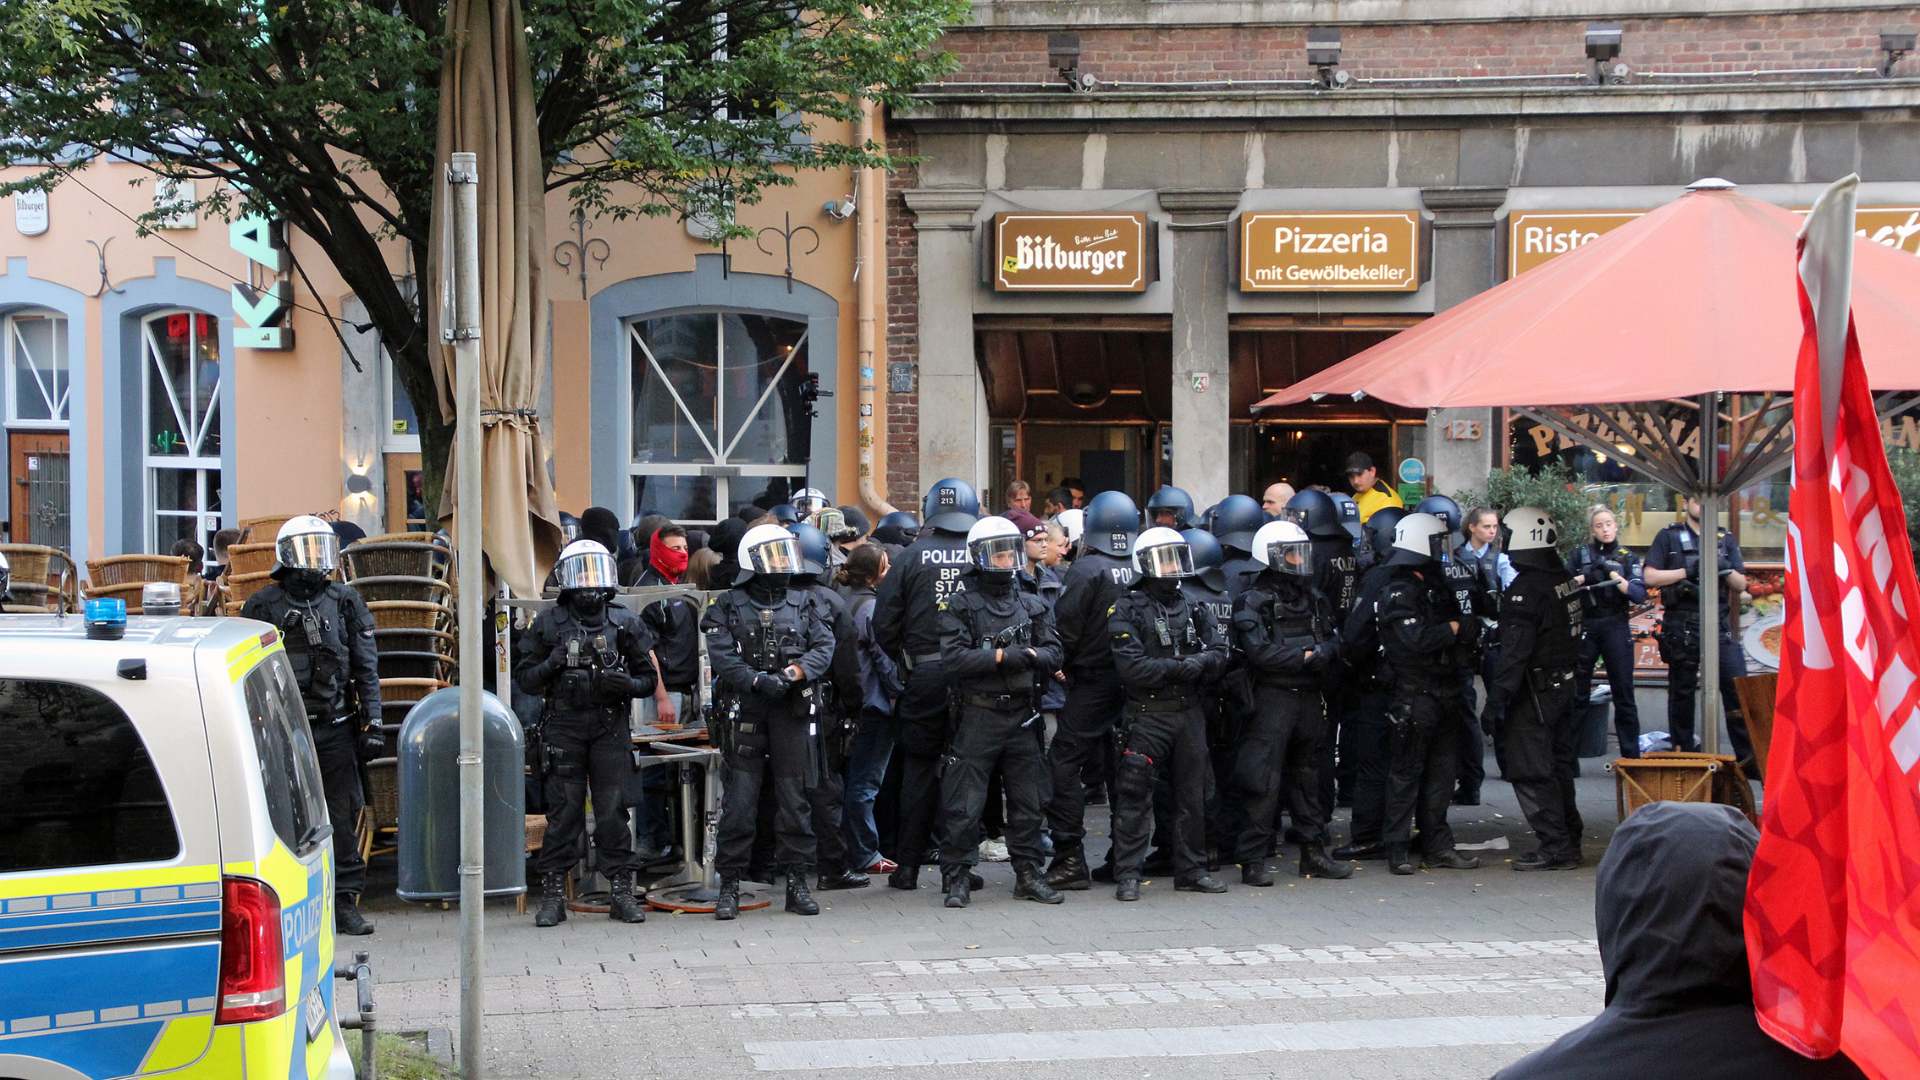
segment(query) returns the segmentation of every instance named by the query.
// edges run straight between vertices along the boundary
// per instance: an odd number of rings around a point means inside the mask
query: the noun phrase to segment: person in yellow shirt
[[[1347,459],[1346,474],[1353,491],[1362,524],[1366,523],[1373,513],[1385,507],[1404,508],[1404,504],[1398,494],[1389,487],[1379,483],[1377,469],[1370,455],[1362,451],[1354,451]]]

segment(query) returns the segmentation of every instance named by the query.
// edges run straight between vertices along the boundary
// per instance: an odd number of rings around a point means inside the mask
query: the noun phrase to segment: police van
[[[46,1080],[159,1075],[214,1078],[350,1078],[354,1075],[334,1013],[333,863],[330,832],[315,754],[291,666],[273,627],[248,620],[124,617],[90,626],[78,616],[0,615],[0,1079]]]

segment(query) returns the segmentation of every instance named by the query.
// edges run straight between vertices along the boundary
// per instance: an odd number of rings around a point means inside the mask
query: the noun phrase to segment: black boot
[[[1477,869],[1480,865],[1479,857],[1462,855],[1451,847],[1442,852],[1428,855],[1422,859],[1422,865],[1431,868],[1462,870]]]
[[[561,872],[545,872],[541,878],[541,899],[535,921],[537,927],[552,927],[566,920],[567,914],[564,892],[565,884],[565,874]]]
[[[1481,806],[1481,799],[1480,788],[1476,785],[1470,785],[1463,783],[1458,785],[1452,797],[1452,805],[1461,806]]]
[[[908,891],[917,889],[920,870],[920,865],[902,863],[889,875],[887,883],[889,887],[900,890]]]
[[[358,908],[356,897],[342,895],[338,898],[336,910],[336,933],[354,936],[363,936],[372,934],[374,930],[373,924],[364,917]]]
[[[943,883],[945,894],[944,907],[951,909],[963,908],[969,906],[971,889],[970,875],[965,867],[943,868]]]
[[[789,868],[786,880],[786,896],[785,911],[807,917],[819,914],[820,910],[819,904],[813,899],[808,889],[804,873],[797,868]]]
[[[1136,877],[1120,879],[1116,882],[1115,893],[1116,900],[1124,902],[1138,901],[1140,897],[1140,880]]]
[[[1226,884],[1206,873],[1198,877],[1184,880],[1177,880],[1175,884],[1176,891],[1184,891],[1217,894],[1228,892],[1228,888]]]
[[[1334,879],[1345,879],[1351,876],[1352,868],[1348,863],[1332,859],[1328,854],[1324,845],[1319,843],[1302,844],[1299,867],[1300,877],[1318,877]]]
[[[1082,852],[1077,848],[1072,851],[1055,857],[1046,876],[1046,884],[1054,889],[1064,891],[1084,891],[1090,889],[1091,877]]]
[[[1164,876],[1174,872],[1174,866],[1172,852],[1166,849],[1157,849],[1150,852],[1142,867],[1142,874],[1149,877]]]
[[[609,915],[611,919],[625,923],[641,923],[645,921],[645,906],[635,895],[633,871],[616,872],[612,877],[609,904]]]
[[[1415,870],[1408,845],[1389,843],[1386,847],[1386,860],[1392,874],[1403,876],[1414,874]]]
[[[849,870],[842,870],[832,873],[819,875],[815,888],[821,891],[850,890],[869,887],[870,879],[868,875]]]
[[[1264,861],[1259,861],[1242,864],[1242,881],[1244,885],[1259,887],[1270,887],[1275,883],[1271,872]]]
[[[1016,882],[1013,893],[1015,899],[1026,899],[1050,905],[1064,903],[1064,897],[1050,886],[1036,866],[1024,865],[1016,867]]]
[[[715,901],[714,914],[716,919],[722,921],[730,921],[738,918],[740,884],[738,878],[723,877],[720,883],[718,895]]]
[[[968,871],[968,880],[970,888],[975,890],[984,889],[986,884],[983,876],[974,871]]]
[[[1334,849],[1331,854],[1333,858],[1341,860],[1376,860],[1384,858],[1386,854],[1385,845],[1377,841],[1367,843],[1353,843]]]

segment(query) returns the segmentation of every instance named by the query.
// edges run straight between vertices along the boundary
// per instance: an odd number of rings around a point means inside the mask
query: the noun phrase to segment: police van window
[[[164,861],[179,855],[180,843],[171,808],[146,746],[128,716],[107,697],[87,687],[45,680],[0,679],[0,874],[57,868]]]
[[[275,653],[252,670],[242,683],[259,765],[260,777],[271,822],[278,837],[293,851],[303,854],[328,834],[328,823],[312,738],[301,708],[298,688],[286,657]]]

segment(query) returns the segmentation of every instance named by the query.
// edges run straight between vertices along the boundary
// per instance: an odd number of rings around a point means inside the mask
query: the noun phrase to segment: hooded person
[[[632,555],[632,538],[623,527],[618,516],[607,508],[596,506],[585,510],[580,517],[580,538],[596,541],[604,547],[618,563]]]
[[[1741,813],[1726,805],[1662,801],[1640,807],[1619,826],[1598,866],[1595,887],[1596,928],[1605,986],[1602,1012],[1593,1020],[1496,1074],[1495,1080],[1720,1080],[1848,1080],[1865,1075],[1844,1055],[1821,1061],[1805,1059],[1763,1033],[1756,1021],[1743,926],[1747,882],[1759,833]]]
[[[711,578],[712,588],[716,591],[732,587],[740,577],[740,567],[736,559],[738,545],[748,530],[747,524],[738,518],[729,518],[718,523],[709,535],[707,546],[720,556],[720,562],[715,565]]]

